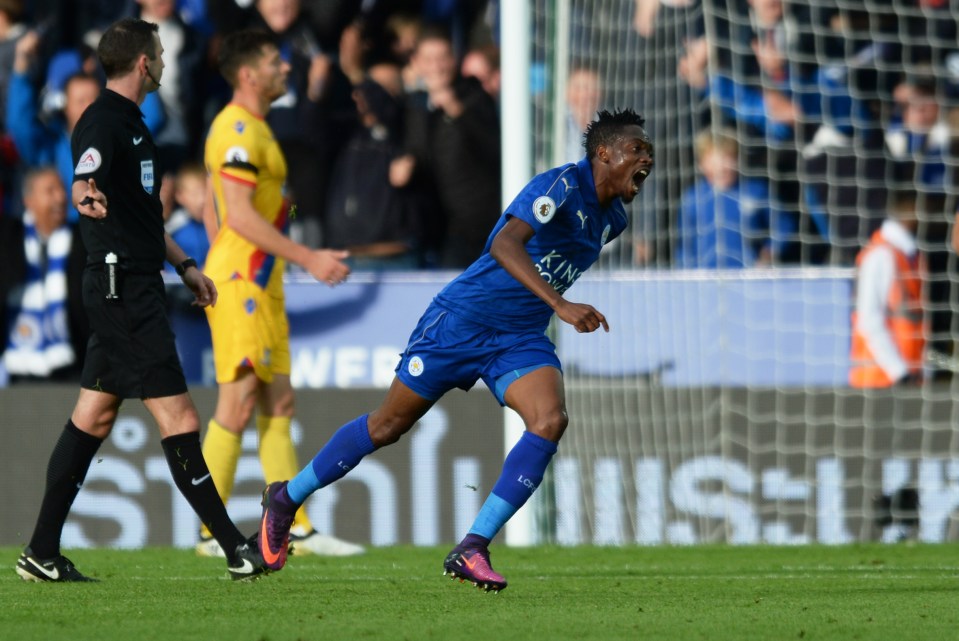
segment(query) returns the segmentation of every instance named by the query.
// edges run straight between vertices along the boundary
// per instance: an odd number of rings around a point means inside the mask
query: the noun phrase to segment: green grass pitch
[[[66,552],[83,572],[102,580],[97,584],[38,584],[22,582],[13,570],[18,548],[0,548],[6,569],[0,573],[0,638],[13,640],[126,641],[173,639],[180,641],[445,640],[496,641],[531,640],[701,639],[711,641],[861,639],[902,641],[959,639],[959,549],[954,545],[861,545],[837,547],[750,547],[712,546],[644,548],[544,547],[517,549],[494,546],[493,564],[511,583],[501,594],[488,594],[442,576],[442,560],[448,548],[383,547],[353,558],[291,557],[285,570],[248,584],[227,580],[223,560],[196,558],[191,551],[164,549],[134,551],[76,550]]]

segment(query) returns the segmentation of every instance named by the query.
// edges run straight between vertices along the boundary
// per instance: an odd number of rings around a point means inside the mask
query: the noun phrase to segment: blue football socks
[[[286,490],[291,500],[298,505],[302,504],[310,494],[342,477],[365,457],[376,449],[369,435],[367,423],[368,415],[363,415],[341,427],[315,456],[311,462],[292,479],[288,483]]]
[[[542,481],[547,466],[557,450],[557,444],[534,434],[526,431],[506,457],[501,475],[481,509],[470,530],[470,535],[476,535],[489,540],[493,539],[506,522],[524,505]]]

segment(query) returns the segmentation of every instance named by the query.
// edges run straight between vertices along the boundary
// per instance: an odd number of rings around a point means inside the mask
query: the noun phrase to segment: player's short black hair
[[[124,18],[112,24],[101,37],[97,49],[97,55],[107,80],[122,76],[131,71],[141,55],[145,54],[151,60],[155,60],[159,54],[153,34],[158,32],[158,25],[135,18]]]
[[[603,110],[597,113],[597,118],[587,125],[584,135],[584,143],[587,159],[593,159],[599,146],[604,145],[608,146],[623,136],[624,129],[636,125],[644,128],[645,119],[630,108],[613,111]]]
[[[218,55],[218,67],[221,74],[234,89],[237,85],[239,69],[243,66],[255,64],[258,59],[263,55],[265,47],[278,47],[275,37],[267,31],[256,29],[249,29],[231,33],[224,38],[221,44]]]

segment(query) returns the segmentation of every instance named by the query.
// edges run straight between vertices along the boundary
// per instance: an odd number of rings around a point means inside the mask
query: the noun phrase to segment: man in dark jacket
[[[436,28],[428,28],[422,33],[413,56],[413,63],[425,88],[410,93],[406,116],[406,148],[415,160],[411,185],[422,194],[433,195],[436,207],[425,206],[427,233],[425,243],[438,251],[438,267],[465,268],[481,254],[490,231],[498,218],[501,207],[500,147],[499,118],[495,101],[474,78],[463,78],[458,75],[456,58],[448,35]]]

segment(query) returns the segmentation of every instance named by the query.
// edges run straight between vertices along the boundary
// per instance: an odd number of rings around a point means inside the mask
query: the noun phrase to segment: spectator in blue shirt
[[[166,222],[165,229],[187,255],[195,259],[200,269],[204,265],[210,243],[203,221],[203,212],[207,191],[207,174],[202,164],[197,162],[189,162],[182,165],[174,177],[174,199],[177,205]],[[175,269],[168,263],[165,268],[172,273]]]
[[[739,147],[734,133],[723,129],[702,131],[697,137],[695,148],[700,176],[683,194],[681,203],[679,241],[676,256],[676,265],[685,268],[736,268],[749,267],[761,262],[770,262],[771,248],[768,229],[769,222],[768,187],[764,180],[740,177],[738,161]]]
[[[74,165],[70,145],[70,135],[83,112],[99,95],[101,87],[96,77],[82,73],[73,75],[66,82],[62,117],[45,123],[40,120],[37,91],[30,75],[31,67],[35,64],[40,38],[36,32],[28,32],[18,41],[15,49],[14,64],[7,96],[6,126],[12,137],[22,162],[28,167],[55,165],[65,185],[72,185]],[[69,204],[68,209],[68,221],[74,222],[79,218],[76,210]]]

